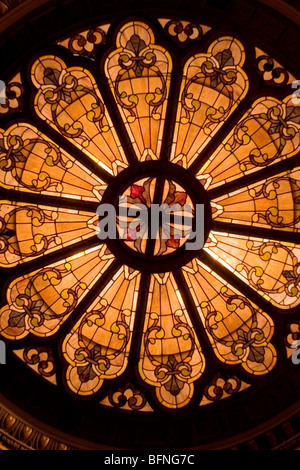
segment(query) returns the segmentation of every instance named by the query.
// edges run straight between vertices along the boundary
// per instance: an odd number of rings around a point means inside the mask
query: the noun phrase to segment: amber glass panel
[[[150,286],[146,316],[144,326],[139,367],[139,373],[145,382],[155,387],[156,395],[161,404],[170,408],[179,408],[186,405],[192,398],[194,389],[193,382],[202,375],[205,363],[198,340],[195,334],[190,318],[182,299],[177,285],[172,274],[167,273],[163,275],[152,275]]]
[[[0,332],[6,339],[19,339],[25,337],[29,332],[42,337],[52,335],[73,311],[80,301],[89,291],[96,281],[112,261],[113,257],[104,244],[102,248],[95,248],[71,257],[57,263],[47,266],[17,279],[11,283],[7,290],[7,304],[0,310]]]
[[[65,339],[63,346],[63,351],[66,361],[70,364],[66,372],[67,383],[71,390],[80,395],[90,395],[96,392],[106,379],[114,379],[123,373],[127,365],[127,360],[130,349],[132,333],[135,315],[137,298],[140,280],[140,273],[130,270],[126,267],[122,267],[115,275],[72,329]]]
[[[119,31],[116,41],[116,49],[108,56],[105,66],[105,70],[117,105],[136,152],[140,159],[147,156],[149,151],[158,157],[160,152],[170,81],[170,75],[172,68],[172,62],[169,54],[163,47],[156,45],[153,32],[146,24],[135,21],[125,24]]]
[[[52,252],[79,241],[84,240],[96,234],[97,216],[74,209],[68,209],[54,208],[35,204],[13,203],[6,201],[2,201],[0,205],[0,266],[14,266],[21,262],[29,260],[47,253]]]
[[[300,256],[300,245],[250,237],[224,234],[213,232],[216,243],[208,248],[203,247],[221,263],[227,267],[254,289],[278,307],[283,308],[292,308],[299,304],[300,300],[300,292],[298,288],[298,271],[300,264],[299,260]]]
[[[202,321],[217,357],[226,364],[240,364],[247,372],[257,375],[265,374],[273,368],[276,362],[276,352],[270,341],[273,334],[274,326],[272,321],[268,315],[259,309],[249,300],[232,287],[212,271],[197,260],[194,261],[182,269]]]
[[[248,78],[242,68],[245,58],[245,52],[241,43],[232,37],[222,37],[212,43],[209,48],[207,53],[196,54],[189,59],[185,65],[184,72],[177,112],[176,123],[171,160],[175,160],[180,156],[187,160],[187,166],[192,163],[209,142],[218,129],[220,129],[226,120],[245,96],[248,90]]]
[[[58,147],[55,143],[29,124],[21,122],[10,127],[5,131],[0,128],[0,176],[2,184],[9,188],[25,191],[48,194],[58,196],[64,196],[79,199],[99,201],[106,185],[72,157]]]
[[[111,173],[115,172],[118,161],[126,163],[126,159],[94,78],[89,71],[81,67],[69,67],[59,58],[55,56],[42,56],[33,65],[31,75],[33,83],[38,90],[35,97],[35,111],[39,117],[48,123],[95,161],[103,168]]]
[[[199,172],[198,175],[209,174],[212,179],[211,188],[239,178],[245,174],[259,170],[269,165],[292,156],[299,150],[300,140],[300,106],[294,105],[292,96],[288,96],[282,101],[272,97],[265,97],[257,100],[215,152]]]
[[[260,227],[271,228],[295,232],[298,232],[300,228],[300,170],[299,167],[291,171],[287,171],[253,184],[247,187],[222,196],[214,201],[223,209],[221,213],[217,215],[216,220],[245,224]]]

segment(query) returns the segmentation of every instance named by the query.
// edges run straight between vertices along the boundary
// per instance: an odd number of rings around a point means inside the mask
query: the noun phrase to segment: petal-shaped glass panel
[[[0,177],[4,186],[18,190],[27,190],[31,192],[70,197],[78,199],[99,201],[106,186],[102,181],[72,157],[62,150],[52,141],[30,124],[20,122],[10,127],[5,131],[0,129]]]
[[[241,43],[236,39],[229,37],[222,37],[212,43],[209,48],[207,53],[196,54],[189,59],[184,68],[183,80],[181,85],[180,100],[178,105],[171,160],[176,160],[180,156],[186,160],[188,166],[193,162],[209,142],[213,136],[221,127],[247,93],[248,89],[248,79],[246,74],[242,69],[245,58],[245,52]]]
[[[298,305],[300,301],[300,292],[299,288],[300,272],[300,245],[256,238],[248,236],[241,236],[212,232],[217,243],[207,248],[203,248],[242,279],[249,285],[279,308],[292,308]]]
[[[35,204],[13,203],[6,201],[1,201],[0,208],[0,266],[11,267],[17,264],[59,249],[69,245],[96,235],[97,216],[74,209],[66,209],[49,207]]]
[[[145,159],[149,153],[159,157],[170,83],[170,76],[172,68],[172,63],[169,53],[163,48],[156,44],[153,32],[146,24],[135,21],[126,24],[120,29],[116,41],[116,49],[108,56],[105,66],[105,72],[108,79],[120,113],[139,159]]]
[[[182,269],[202,321],[217,357],[226,364],[240,364],[247,372],[257,375],[265,374],[273,368],[276,362],[276,350],[270,342],[274,329],[273,321],[266,313],[259,309],[249,300],[198,260],[194,261]]]
[[[114,379],[123,373],[127,365],[131,342],[133,326],[135,316],[137,297],[140,281],[140,274],[123,266],[101,292],[97,298],[72,329],[65,339],[63,346],[63,353],[66,361],[70,364],[66,372],[66,377],[69,388],[74,392],[80,395],[90,395],[96,392],[106,379]]]
[[[293,96],[287,96],[282,102],[276,98],[270,97],[261,98],[254,103],[252,107],[244,116],[199,172],[198,175],[209,174],[212,179],[210,188],[229,182],[251,172],[257,171],[269,165],[295,155],[299,151],[300,141],[300,106],[294,104]]]
[[[160,403],[169,408],[179,408],[186,405],[191,399],[194,389],[193,382],[202,375],[205,365],[205,361],[197,338],[194,331],[189,315],[181,297],[178,287],[171,272],[163,275],[156,274],[151,276],[148,301],[142,341],[139,371],[142,378],[146,383],[155,386],[156,395]]]
[[[254,226],[284,230],[294,232],[299,232],[300,228],[300,168],[298,167],[293,170],[283,172],[277,175],[258,182],[220,197],[215,200],[218,205],[222,207],[223,211],[217,215],[216,220],[245,224]]]
[[[5,338],[14,339],[19,339],[24,337],[30,332],[38,336],[44,337],[54,334],[60,326],[74,310],[83,297],[87,294],[96,281],[106,269],[112,261],[113,256],[104,245],[100,248],[95,248],[71,257],[59,262],[45,267],[26,275],[22,276],[11,283],[7,290],[7,304],[0,311],[0,332]]]
[[[117,162],[127,163],[125,156],[95,80],[89,71],[81,67],[69,67],[59,58],[55,56],[42,56],[32,65],[31,78],[33,83],[38,90],[36,94],[34,104],[37,115],[49,124],[107,171],[111,173],[116,172]]]

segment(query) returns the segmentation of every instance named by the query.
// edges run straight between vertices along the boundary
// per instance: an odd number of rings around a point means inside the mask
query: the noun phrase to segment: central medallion
[[[119,200],[119,208],[117,220],[117,225],[119,238],[123,240],[126,245],[137,252],[157,256],[162,256],[173,252],[182,246],[191,234],[195,209],[191,199],[183,187],[174,181],[169,179],[153,177],[146,177],[135,182],[123,193]]]
[[[102,199],[103,214],[108,203],[114,207],[115,218],[110,219],[111,224],[115,224],[112,231],[108,231],[106,242],[119,261],[125,262],[135,269],[150,272],[165,272],[177,266],[179,267],[191,260],[207,240],[211,222],[211,211],[208,197],[201,183],[189,172],[178,165],[167,162],[148,161],[133,165],[128,169],[122,170],[108,187]]]

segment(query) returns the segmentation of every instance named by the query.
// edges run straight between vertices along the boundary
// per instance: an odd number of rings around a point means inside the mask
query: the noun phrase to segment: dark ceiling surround
[[[68,394],[60,381],[57,387],[53,387],[25,368],[12,354],[8,344],[7,365],[0,368],[0,393],[3,398],[2,421],[2,442],[11,449],[23,444],[39,448],[42,434],[50,439],[44,448],[58,448],[63,447],[92,449],[115,448],[156,449],[171,448],[206,449],[239,448],[243,449],[287,447],[297,445],[299,425],[300,370],[282,360],[282,367],[251,389],[215,404],[196,409],[191,407],[175,413],[126,413],[113,409],[97,407],[97,400],[80,400]],[[66,1],[26,2],[7,12],[3,6],[20,2],[2,2],[4,32],[0,37],[1,79],[7,80],[24,64],[29,63],[33,56],[55,44],[57,39],[82,30],[90,26],[108,22],[117,24],[125,18],[136,17],[152,20],[156,17],[175,17],[210,25],[220,31],[233,33],[260,47],[279,61],[296,77],[300,76],[300,44],[299,26],[283,15],[258,1],[248,0],[179,0],[175,2],[167,0],[138,1],[113,0],[106,2],[87,0],[64,0]],[[23,427],[30,423],[38,436],[29,443],[11,425],[5,428],[7,420],[20,419]],[[280,325],[288,331],[288,324],[283,319]],[[6,281],[2,275],[2,287]],[[21,11],[25,16],[19,18]]]

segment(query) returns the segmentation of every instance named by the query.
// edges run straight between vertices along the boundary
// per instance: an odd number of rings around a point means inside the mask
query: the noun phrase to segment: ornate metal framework
[[[299,338],[299,307],[295,306],[283,311],[268,294],[263,296],[227,265],[216,262],[213,249],[196,253],[196,258],[230,286],[229,306],[243,298],[251,310],[255,304],[275,325],[271,342],[276,348],[276,362],[269,362],[270,372],[262,378],[247,367],[241,367],[241,361],[227,363],[214,353],[217,349],[207,334],[209,321],[204,324],[200,318],[188,272],[180,269],[191,262],[176,252],[165,256],[169,264],[161,269],[153,261],[150,268],[144,259],[128,248],[111,245],[115,258],[92,285],[89,291],[53,335],[46,337],[31,335],[37,325],[31,326],[31,333],[18,339],[18,358],[30,365],[34,374],[15,358],[16,342],[3,330],[9,352],[8,363],[15,376],[2,387],[4,395],[8,394],[19,407],[24,397],[31,402],[30,408],[37,409],[51,403],[60,428],[68,433],[75,421],[81,420],[84,438],[101,442],[109,428],[109,439],[115,434],[117,444],[133,447],[151,443],[156,447],[161,442],[182,447],[222,439],[222,430],[230,428],[229,417],[235,416],[239,430],[243,419],[256,424],[255,410],[263,408],[263,390],[273,390],[274,408],[269,403],[267,417],[272,416],[283,392],[273,385],[288,375],[285,387],[287,400],[291,404],[299,386],[298,374],[287,357],[291,352],[291,341]],[[196,23],[190,21],[193,15],[166,15],[145,11],[121,21],[117,14],[107,31],[101,27],[109,23],[104,19],[90,27],[89,23],[65,41],[57,37],[59,44],[46,45],[19,69],[20,75],[8,84],[7,95],[10,105],[1,116],[1,127],[6,129],[20,122],[35,127],[63,151],[85,167],[107,186],[103,200],[111,200],[120,185],[120,192],[135,182],[137,177],[155,177],[165,180],[177,178],[187,190],[196,191],[198,181],[205,172],[200,171],[211,155],[215,155],[240,120],[249,119],[248,110],[267,96],[281,104],[291,92],[291,82],[298,72],[296,65],[259,39],[255,43],[250,32],[239,30],[233,23],[229,27],[207,18]],[[248,91],[205,147],[181,175],[179,169],[171,170],[173,132],[178,124],[176,109],[182,95],[181,83],[188,59],[207,53],[212,45],[222,37],[232,37],[244,46],[243,70],[248,82]],[[122,92],[110,86],[105,67],[115,48],[118,30],[132,21],[144,24],[153,31],[156,44],[170,55],[173,64],[165,113],[165,127],[161,137],[160,164],[156,161],[140,163],[137,149],[130,136],[130,129],[122,117]],[[130,348],[126,353],[127,369],[112,381],[106,379],[93,395],[86,396],[70,392],[70,377],[66,371],[72,362],[62,350],[64,340],[86,311],[90,312],[98,296],[124,264],[140,273],[134,325],[131,329]],[[73,137],[63,137],[57,120],[49,126],[42,114],[37,117],[36,104],[38,97],[32,71],[41,56],[57,57],[69,68],[88,71],[100,92],[124,152],[129,167],[118,174],[107,171],[80,149]],[[147,305],[147,293],[156,273],[165,273],[169,268],[172,272],[194,331],[178,318],[178,324],[184,325],[189,335],[198,339],[206,365],[192,382],[194,390],[182,408],[166,406],[156,393],[151,380],[141,380],[139,363]],[[299,154],[294,150],[294,155],[272,161],[269,165],[256,161],[258,171],[249,172],[246,167],[239,179],[209,186],[205,193],[209,201],[219,204],[223,196],[245,189],[267,194],[271,192],[255,184],[266,180],[269,185],[280,174],[289,175],[299,164]],[[99,245],[99,239],[95,236],[44,254],[3,270],[3,289],[13,285],[12,281],[69,258]],[[265,228],[262,223],[234,223],[212,217],[210,228],[213,233],[228,233],[239,236],[273,241],[273,247],[283,241],[290,248],[300,242],[298,232],[274,222],[272,228]],[[35,206],[37,201],[43,206],[74,210],[74,199],[41,192],[36,196],[34,187],[24,190],[1,188],[1,199],[20,206]],[[98,202],[76,198],[76,210],[94,215]],[[283,132],[290,124],[299,125],[296,114],[282,123],[281,139],[289,137]],[[102,431],[97,430],[97,419],[112,419]],[[163,198],[163,185],[158,182],[155,194],[157,202]],[[156,96],[149,99],[155,111],[161,104]],[[56,385],[43,382],[37,373],[51,380],[56,376]],[[29,375],[37,391],[24,387]],[[197,103],[184,107],[189,112],[196,112]],[[55,74],[47,74],[47,84],[56,79]],[[274,116],[273,132],[278,132],[278,120]],[[198,422],[205,423],[205,432],[200,433]],[[46,421],[52,426],[58,425],[48,415]],[[259,341],[252,354],[261,353]],[[218,70],[227,64],[221,56]],[[22,388],[12,392],[12,382]],[[135,64],[142,64],[138,50]],[[123,109],[132,112],[132,102]],[[244,409],[242,418],[238,418],[235,406],[239,413]],[[7,148],[4,169],[8,168]],[[158,18],[168,18],[164,25]],[[126,435],[121,435],[126,422]],[[127,332],[126,318],[122,324]],[[290,225],[296,226],[296,216]],[[74,433],[79,435],[78,423]],[[208,25],[207,31],[200,24]],[[249,345],[249,339],[241,343]],[[262,256],[267,252],[264,245]],[[145,55],[144,61],[152,59]]]

